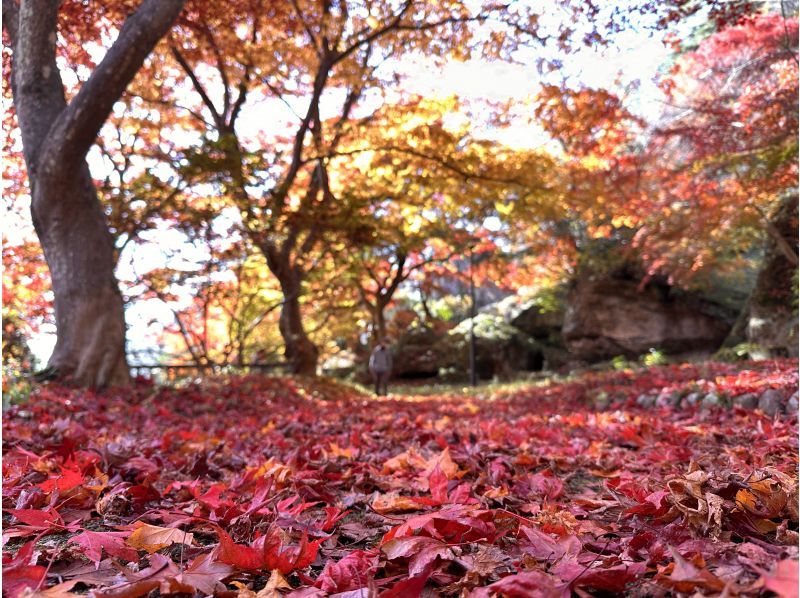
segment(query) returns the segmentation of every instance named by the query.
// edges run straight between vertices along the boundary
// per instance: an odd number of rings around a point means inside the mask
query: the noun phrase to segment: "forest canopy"
[[[679,292],[725,293],[724,287],[751,288],[770,245],[796,270],[797,248],[780,228],[797,197],[797,15],[793,3],[559,3],[558,18],[530,3],[404,2],[177,2],[170,3],[67,2],[51,7],[50,23],[28,22],[27,4],[6,0],[4,9],[4,195],[7,213],[3,273],[4,354],[33,369],[30,341],[47,376],[71,376],[100,385],[126,378],[127,364],[163,362],[221,366],[284,360],[298,373],[313,373],[322,365],[362,358],[372,338],[399,340],[408,329],[452,330],[470,316],[466,295],[470,279],[478,289],[478,307],[504,297],[557,297],[587,273],[629,274],[642,286],[663,283]],[[649,81],[627,75],[625,63],[601,85],[585,74],[603,56],[615,56],[629,37],[663,48]],[[451,83],[426,91],[461,63],[486,74],[505,69],[519,83],[506,91]],[[25,87],[37,64],[50,64],[47,95]],[[20,58],[46,29],[57,33],[56,41],[31,61]],[[55,334],[58,341],[47,364],[43,351]],[[73,235],[64,236],[58,221],[74,221]],[[87,325],[88,314],[103,314],[103,325]],[[156,15],[159,28],[140,24]]]

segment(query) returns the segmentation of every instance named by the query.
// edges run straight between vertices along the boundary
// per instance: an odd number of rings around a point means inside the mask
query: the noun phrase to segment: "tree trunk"
[[[123,302],[114,277],[114,246],[86,162],[86,155],[111,110],[154,46],[170,27],[186,0],[144,0],[122,26],[117,39],[68,105],[56,60],[59,0],[2,0],[3,25],[12,47],[11,83],[16,115],[22,135],[23,149],[31,191],[31,209],[34,226],[41,243],[52,278],[57,329],[56,345],[43,378],[70,378],[82,385],[102,386],[125,383],[129,377],[125,356],[125,328]]]
[[[33,221],[50,270],[55,300],[55,314],[57,330],[57,342],[44,374],[49,377],[71,377],[77,383],[87,386],[121,385],[128,381],[128,370],[125,358],[125,327],[123,303],[114,275],[113,240],[109,231],[89,173],[88,166],[84,165],[76,175],[58,185],[44,185],[33,179],[32,209]],[[57,200],[66,194],[78,200],[62,204]]]
[[[780,207],[770,223],[772,231],[768,237],[763,263],[754,288],[748,301],[749,313],[747,317],[747,340],[757,345],[769,356],[797,356],[798,339],[797,300],[798,202],[796,194],[788,193],[782,197]]]
[[[379,298],[372,310],[371,309],[373,322],[373,339],[377,345],[377,343],[386,339],[386,324],[385,311],[386,305],[381,303]]]
[[[286,360],[291,364],[292,372],[296,374],[312,376],[316,375],[319,353],[318,349],[308,337],[303,325],[300,303],[301,280],[299,276],[293,272],[288,274],[282,270],[278,276],[284,298],[279,321],[279,327],[284,343],[284,352]]]

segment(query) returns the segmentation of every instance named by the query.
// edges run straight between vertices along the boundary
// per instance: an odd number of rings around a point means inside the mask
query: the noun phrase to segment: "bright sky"
[[[611,48],[601,51],[585,48],[568,58],[560,75],[567,77],[572,84],[611,88],[621,93],[638,82],[638,88],[626,95],[631,110],[649,119],[655,119],[662,109],[654,79],[658,69],[668,59],[669,53],[660,40],[634,30],[620,34]],[[522,116],[530,111],[526,101],[536,90],[541,78],[534,64],[534,54],[530,53],[529,65],[496,64],[478,60],[462,63],[452,62],[442,69],[433,69],[423,60],[407,60],[403,67],[410,75],[404,90],[429,97],[436,95],[444,97],[456,95],[465,100],[519,100],[518,112]],[[139,245],[130,244],[121,257],[117,276],[122,280],[135,280],[136,274],[168,264],[164,246],[176,249],[188,261],[199,256],[186,246],[180,233],[164,229],[150,235],[149,242]],[[152,324],[172,322],[171,311],[157,300],[133,304],[127,312],[129,351],[136,352],[153,348]],[[266,100],[246,105],[243,115],[243,130],[278,130],[295,120],[291,111],[278,100]],[[493,138],[513,147],[531,147],[547,143],[547,138],[536,127],[524,125],[498,130],[476,123],[478,135]],[[46,331],[30,340],[30,347],[43,364],[48,358],[55,341],[54,333]],[[31,231],[30,222],[6,217],[4,229],[9,243]],[[104,166],[95,154],[89,157],[94,175],[101,176]],[[486,222],[490,229],[494,223]]]

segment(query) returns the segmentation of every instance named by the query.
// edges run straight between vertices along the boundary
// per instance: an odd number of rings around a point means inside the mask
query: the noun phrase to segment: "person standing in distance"
[[[388,394],[388,381],[391,374],[392,366],[392,356],[386,345],[385,340],[380,340],[371,355],[369,362],[369,367],[375,382],[375,393],[379,396]]]

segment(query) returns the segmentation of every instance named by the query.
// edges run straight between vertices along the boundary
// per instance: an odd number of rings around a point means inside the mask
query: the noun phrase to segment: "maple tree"
[[[552,184],[558,200],[551,202],[548,211],[535,216],[536,228],[523,235],[524,240],[532,242],[538,261],[553,264],[556,276],[574,276],[582,266],[594,271],[602,270],[602,265],[592,262],[598,253],[603,258],[609,247],[620,255],[620,260],[631,259],[624,254],[630,249],[632,237],[640,225],[638,210],[642,196],[649,192],[645,175],[648,164],[642,154],[641,139],[645,125],[643,119],[631,113],[619,96],[606,90],[588,88],[566,89],[551,85],[543,87],[538,96],[534,113],[537,120],[559,146],[559,152],[554,158],[557,164]]]
[[[52,280],[58,337],[54,351],[48,363],[49,374],[58,377],[71,376],[80,383],[100,385],[125,382],[128,376],[125,358],[125,326],[122,301],[114,276],[113,245],[85,158],[106,118],[152,48],[166,31],[183,6],[183,1],[144,1],[121,26],[118,38],[68,103],[56,58],[60,2],[35,2],[6,0],[2,5],[4,39],[12,48],[8,78],[14,99],[14,113],[20,130],[31,195],[32,218],[47,261]]]
[[[385,338],[387,331],[385,312],[401,286],[412,278],[423,286],[428,275],[439,276],[452,269],[448,264],[465,258],[481,242],[463,227],[480,221],[502,203],[523,202],[534,184],[532,176],[522,181],[516,168],[504,162],[499,145],[472,138],[465,124],[447,127],[443,122],[448,114],[458,110],[459,104],[453,97],[435,101],[416,98],[409,104],[393,106],[371,117],[372,131],[360,136],[362,147],[353,163],[336,164],[334,185],[342,190],[338,194],[348,207],[346,221],[342,227],[342,248],[349,247],[348,278],[356,288],[362,304],[369,312],[374,340]]]
[[[536,39],[536,15],[520,7],[510,11],[503,5],[488,4],[475,11],[461,2],[433,3],[406,2],[396,6],[390,3],[371,5],[369,13],[347,3],[296,3],[272,19],[249,18],[242,10],[233,26],[215,27],[214,23],[230,17],[230,9],[202,10],[179,23],[181,35],[159,53],[145,74],[150,79],[170,80],[182,79],[195,91],[188,105],[186,96],[164,87],[155,99],[148,86],[138,86],[136,95],[155,109],[167,105],[188,116],[184,121],[202,136],[202,145],[186,149],[180,173],[191,185],[214,184],[240,212],[243,231],[264,256],[284,295],[280,324],[287,359],[298,373],[314,373],[319,352],[304,328],[302,304],[310,271],[329,247],[350,210],[344,204],[339,190],[345,183],[340,168],[349,159],[368,150],[436,160],[457,172],[461,167],[440,153],[429,154],[403,143],[396,130],[403,125],[383,117],[372,105],[382,96],[384,105],[400,105],[387,113],[395,115],[413,106],[393,99],[401,73],[387,68],[386,63],[423,49],[434,61],[450,55],[464,60],[475,54],[496,58],[506,57],[526,38]],[[246,126],[248,101],[281,101],[295,113],[298,123],[288,129],[295,132],[265,139],[264,133],[253,135]],[[499,22],[488,39],[477,37],[473,24]],[[442,149],[442,140],[427,139],[439,144],[435,152],[454,152],[454,147]],[[473,175],[467,167],[461,175]]]
[[[124,363],[117,358],[124,334],[113,270],[118,253],[159,218],[187,225],[199,217],[191,214],[191,191],[210,183],[226,197],[221,201],[239,212],[244,233],[265,258],[284,295],[279,321],[288,357],[297,371],[313,372],[319,352],[306,329],[305,318],[315,300],[309,280],[312,270],[341,239],[343,220],[351,213],[335,179],[344,177],[370,141],[373,150],[416,160],[423,171],[434,172],[443,186],[459,168],[466,179],[477,175],[469,161],[493,163],[506,184],[517,184],[534,162],[546,168],[544,156],[486,147],[470,156],[459,145],[464,139],[437,139],[420,125],[414,132],[424,147],[412,147],[397,133],[404,128],[396,118],[411,107],[423,113],[431,109],[403,93],[398,59],[422,53],[437,64],[448,58],[514,59],[518,48],[532,43],[546,50],[536,58],[542,66],[559,67],[553,51],[565,52],[577,43],[604,45],[607,35],[624,30],[628,10],[654,16],[654,27],[665,27],[700,10],[684,3],[632,2],[629,7],[607,10],[592,3],[561,3],[572,23],[550,27],[529,7],[490,2],[477,7],[462,2],[379,4],[336,2],[280,4],[245,1],[212,6],[191,2],[164,43],[159,44],[131,94],[125,97],[128,115],[113,114],[117,129],[105,128],[100,146],[110,176],[99,182],[104,207],[118,251],[111,251],[102,275],[114,323],[94,343],[69,340],[86,326],[67,327],[66,322],[80,320],[78,308],[59,299],[65,292],[56,291],[60,339],[47,372],[53,376],[78,367],[78,379],[85,383],[124,379]],[[68,97],[82,101],[96,85],[88,85],[103,39],[111,39],[131,8],[125,3],[107,2],[103,21],[95,21],[81,3],[67,3],[57,15],[64,44],[58,44]],[[557,232],[557,195],[549,185],[538,206],[511,193],[493,201],[511,222],[529,223],[545,233],[529,240],[529,247],[550,257],[554,266],[571,267],[564,236]],[[276,136],[250,128],[258,102],[273,111],[280,102],[296,113],[297,121]],[[609,169],[583,166],[584,180],[575,185],[575,169],[570,166],[573,185],[561,199],[598,191],[591,185],[608,184]],[[752,9],[711,1],[707,14],[722,29]],[[6,50],[11,48],[18,4],[7,1]],[[88,356],[103,341],[118,347],[104,353],[106,360],[119,360],[118,369]],[[127,83],[158,39],[137,46],[143,56],[124,78]],[[5,51],[5,80],[13,82],[11,52]],[[495,106],[493,119],[500,125],[506,106]],[[7,131],[15,126],[16,109],[3,121]],[[97,130],[109,114],[93,110]],[[608,226],[591,224],[589,235],[597,235]],[[97,231],[108,251],[108,239],[98,220]],[[85,360],[73,364],[80,352],[69,348],[81,344]],[[542,191],[542,177],[524,184]],[[545,257],[515,273],[538,268]],[[595,148],[594,157],[611,150],[606,146]],[[463,209],[477,213],[462,196]],[[124,85],[117,91],[104,94],[120,98]],[[375,301],[364,303],[375,314]],[[54,286],[65,288],[62,275]],[[172,20],[165,19],[159,37]],[[576,207],[567,218],[575,222]]]
[[[756,15],[719,31],[702,41],[696,49],[681,55],[663,82],[669,104],[674,106],[656,132],[651,151],[661,156],[660,166],[653,162],[649,175],[656,182],[643,205],[658,218],[643,218],[635,240],[653,271],[666,266],[677,280],[717,262],[720,247],[747,249],[747,238],[766,233],[771,236],[789,261],[797,267],[797,250],[780,235],[771,219],[781,203],[796,203],[798,106],[797,101],[797,18],[774,13]]]

